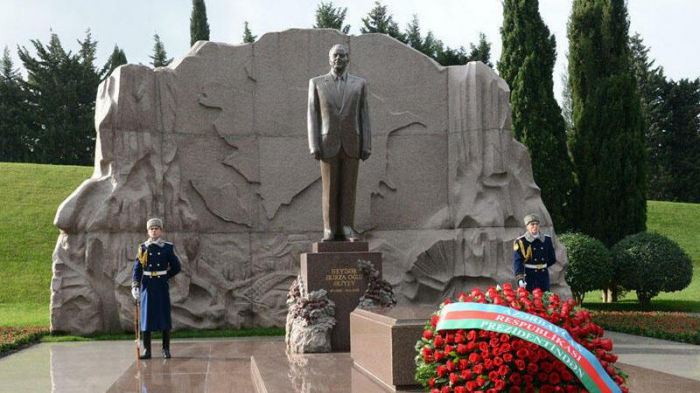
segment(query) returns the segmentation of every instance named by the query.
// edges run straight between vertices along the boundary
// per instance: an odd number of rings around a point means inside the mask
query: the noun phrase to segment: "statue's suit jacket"
[[[371,152],[371,135],[368,106],[368,86],[366,81],[362,78],[348,74],[344,92],[342,98],[337,90],[333,76],[329,73],[309,80],[308,113],[308,135],[310,151],[320,150],[322,159],[334,157],[342,148],[349,157],[360,158],[363,150]]]

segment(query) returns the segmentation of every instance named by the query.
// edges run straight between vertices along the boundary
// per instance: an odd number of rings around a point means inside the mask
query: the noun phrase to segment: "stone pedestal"
[[[350,314],[358,304],[367,287],[368,279],[362,275],[357,263],[358,259],[370,260],[381,273],[381,253],[369,252],[368,242],[322,242],[313,244],[311,253],[302,253],[300,260],[302,277],[307,293],[324,288],[327,292],[329,299],[335,303],[336,309],[335,313],[336,324],[331,334],[331,344],[333,352],[345,352],[350,350]]]
[[[414,360],[416,355],[415,344],[420,339],[426,322],[435,308],[419,307],[394,307],[371,310],[357,309],[350,315],[351,333],[351,356],[356,367],[375,379],[388,389],[394,390],[417,386],[414,378],[416,366]]]

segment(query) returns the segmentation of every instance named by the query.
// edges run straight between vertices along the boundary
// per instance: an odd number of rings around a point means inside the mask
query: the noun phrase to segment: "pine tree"
[[[19,49],[19,55],[28,74],[27,81],[22,84],[27,94],[28,112],[34,121],[32,125],[33,149],[30,160],[36,162],[56,164],[87,165],[92,164],[94,157],[95,134],[94,127],[94,110],[97,88],[101,75],[94,64],[97,42],[92,40],[89,29],[83,41],[79,41],[80,47],[79,53],[75,55],[65,51],[58,36],[53,33],[47,46],[36,40],[31,41],[37,54],[34,58],[25,47]]]
[[[154,34],[154,41],[155,41],[153,49],[153,55],[149,56],[152,60],[151,64],[155,68],[160,67],[164,67],[170,64],[173,60],[173,58],[168,59],[166,51],[162,42],[158,34]]]
[[[644,129],[640,100],[634,76],[631,71],[628,29],[629,23],[625,0],[574,0],[568,28],[569,44],[569,76],[571,88],[574,125],[570,145],[577,182],[574,191],[574,221],[577,229],[600,240],[609,247],[628,235],[643,231],[646,223],[646,161],[644,145]]]
[[[31,134],[26,95],[22,88],[22,79],[11,58],[9,49],[5,46],[0,64],[0,162],[24,162],[28,160],[31,151],[33,139]]]
[[[243,43],[251,43],[255,41],[257,37],[256,35],[253,35],[249,27],[249,23],[245,20],[244,25]]]
[[[534,179],[541,189],[542,199],[552,218],[554,225],[561,230],[571,228],[569,196],[574,182],[571,162],[567,151],[565,123],[553,92],[553,71],[556,58],[556,47],[555,38],[541,19],[537,0],[505,0],[503,4],[504,20],[501,32],[503,39],[503,51],[498,66],[501,75],[511,87],[511,102],[514,137],[525,145],[530,152]],[[472,53],[486,54],[491,45],[485,43],[485,36],[481,33],[479,47],[472,46]]]
[[[366,18],[362,18],[363,25],[360,29],[362,34],[373,33],[383,33],[395,38],[400,41],[405,42],[405,37],[400,31],[397,22],[394,21],[392,15],[388,13],[387,6],[383,6],[379,1],[375,1],[375,6],[368,14]]]
[[[116,68],[120,66],[128,63],[126,56],[123,50],[116,45],[115,45],[112,53],[108,59],[105,65],[102,73],[106,76],[109,76]]]
[[[204,0],[192,0],[192,11],[190,21],[190,45],[192,46],[199,40],[209,41],[210,37],[210,29],[207,17],[206,6]]]
[[[479,32],[479,40],[478,45],[470,44],[470,52],[468,56],[468,61],[480,61],[482,62],[491,68],[493,68],[493,64],[490,62],[491,52],[490,54],[491,47],[491,43],[487,42],[486,36],[483,32]],[[504,2],[504,14],[506,7]]]
[[[350,29],[350,25],[343,26],[347,11],[347,8],[334,7],[334,3],[330,2],[326,3],[322,1],[317,7],[315,15],[316,23],[312,28],[330,28],[339,30],[347,35]]]
[[[404,34],[403,35],[406,44],[432,58],[437,60],[438,53],[442,50],[443,45],[442,42],[436,39],[430,30],[424,38],[421,33],[419,20],[417,15],[413,15],[412,21],[408,24]]]

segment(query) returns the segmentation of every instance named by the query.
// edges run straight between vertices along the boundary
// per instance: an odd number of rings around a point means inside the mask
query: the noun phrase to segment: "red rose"
[[[447,376],[448,371],[447,367],[443,365],[439,365],[436,370],[437,374],[439,378],[444,377],[446,374]]]
[[[561,370],[561,377],[564,381],[568,382],[573,380],[574,378],[574,374],[567,370],[563,370],[562,372]]]
[[[544,372],[539,372],[537,376],[539,381],[544,383],[545,382],[548,380],[548,374]]]
[[[544,385],[540,387],[539,393],[553,393],[554,391],[554,390],[553,386],[549,385]]]
[[[441,393],[451,393],[452,391],[451,387],[449,386],[443,386],[441,389]]]
[[[472,364],[477,363],[482,360],[481,356],[477,353],[476,352],[472,352],[469,356],[469,362],[472,363]]]
[[[474,373],[475,373],[478,375],[484,374],[483,373],[484,369],[482,364],[476,364],[478,365],[474,365],[472,369],[473,369]]]
[[[456,352],[461,355],[463,355],[467,353],[467,346],[463,344],[458,344],[457,347]]]
[[[467,359],[461,358],[458,362],[458,367],[460,370],[464,370],[467,369],[468,365],[469,364]]]
[[[481,352],[485,352],[488,351],[489,347],[489,344],[483,341],[478,343],[478,347]]]
[[[516,386],[512,386],[509,391],[509,393],[521,393],[521,391],[520,387]]]
[[[530,374],[534,374],[538,372],[539,371],[539,367],[534,363],[529,363],[527,366],[527,372]]]
[[[448,333],[445,340],[447,344],[454,344],[455,336],[456,335],[452,334]]]
[[[516,356],[521,359],[529,358],[530,352],[528,349],[523,348],[520,349],[516,351]]]
[[[508,379],[513,385],[520,386],[522,381],[521,376],[521,375],[517,373],[513,373]]]
[[[540,363],[540,366],[543,371],[547,373],[549,373],[552,371],[553,367],[552,363],[545,361],[544,361]]]
[[[463,386],[456,386],[454,389],[454,393],[467,393],[467,391],[465,387]]]
[[[506,382],[500,379],[499,379],[495,381],[495,389],[498,391],[500,391],[504,389],[506,385]]]
[[[440,351],[435,351],[433,357],[434,355],[434,360],[437,362],[439,362],[445,358],[446,356],[444,352]]]
[[[531,385],[529,386],[527,386],[525,390],[525,393],[535,393],[535,388]]]
[[[507,365],[501,365],[498,370],[498,374],[502,376],[505,376],[509,374],[510,372],[510,367]]]
[[[448,371],[452,372],[456,370],[456,364],[451,360],[447,360],[446,365]]]
[[[493,362],[491,359],[484,359],[484,368],[487,370],[489,370],[493,368],[494,367]]]
[[[488,375],[488,379],[492,381],[496,381],[496,380],[500,379],[500,377],[497,371],[491,371]]]
[[[468,369],[464,369],[463,371],[462,369],[461,375],[462,379],[466,380],[470,380],[473,379],[474,375],[472,371]]]
[[[456,373],[450,373],[449,378],[449,380],[452,385],[456,385],[459,381],[460,377],[460,375]]]
[[[476,380],[477,385],[480,387],[484,386],[488,380],[481,377],[477,377]]]
[[[488,393],[498,393],[498,391],[494,388],[490,388],[492,389],[489,389],[485,392]]]
[[[440,393],[440,390],[437,388],[432,388],[430,391],[430,393]]]
[[[513,355],[510,353],[508,352],[503,354],[503,360],[508,363],[512,362],[513,360]]]
[[[435,382],[436,378],[432,377],[434,378],[432,378],[428,381],[428,385],[431,387],[434,387],[435,386]]]
[[[519,371],[523,371],[526,367],[526,364],[524,360],[520,359],[516,359],[515,361],[515,365],[516,367]]]
[[[559,384],[561,381],[561,379],[559,373],[555,372],[553,372],[549,374],[548,380],[550,384],[555,385]]]
[[[500,340],[497,338],[493,338],[489,340],[489,345],[494,348],[498,347],[500,344]]]
[[[613,346],[612,340],[610,339],[601,339],[600,338],[599,343],[600,346],[603,350],[608,351],[612,350]]]
[[[430,322],[434,329],[435,327],[436,329],[437,324],[439,320],[439,315],[434,315],[430,318]]]
[[[435,336],[434,342],[434,346],[437,348],[441,348],[444,344],[444,340],[442,336],[438,334],[438,335]]]
[[[534,381],[534,377],[531,375],[527,374],[522,376],[523,379],[527,385],[531,385]]]
[[[467,350],[468,352],[472,352],[476,350],[477,346],[477,344],[475,341],[471,341],[467,343]]]
[[[578,393],[579,391],[579,387],[575,385],[567,385],[566,388],[566,392],[569,393]]]
[[[424,338],[428,340],[432,339],[433,337],[433,331],[431,330],[424,330],[423,335]]]
[[[474,392],[477,388],[477,383],[474,381],[468,381],[465,385],[469,393],[470,392]]]
[[[499,366],[501,366],[504,362],[503,358],[499,357],[495,357],[493,360],[493,364],[498,367]]]

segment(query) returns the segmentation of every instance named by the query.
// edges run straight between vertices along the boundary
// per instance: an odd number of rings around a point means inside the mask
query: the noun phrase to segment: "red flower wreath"
[[[535,344],[507,334],[476,329],[468,330],[448,330],[436,332],[441,307],[451,302],[447,298],[426,324],[422,339],[416,343],[416,380],[431,393],[494,393],[498,392],[519,393],[557,393],[589,392],[565,364],[548,351]],[[515,293],[510,284],[504,284],[503,288],[489,287],[485,293],[476,287],[468,294],[459,294],[458,301],[501,305],[533,314],[567,330],[572,338],[595,355],[605,370],[624,393],[628,393],[628,389],[624,386],[626,375],[614,366],[618,356],[612,353],[612,340],[602,338],[604,330],[594,323],[588,311],[578,307],[573,300],[561,301],[557,295],[536,289],[531,293],[524,288],[518,288]]]

